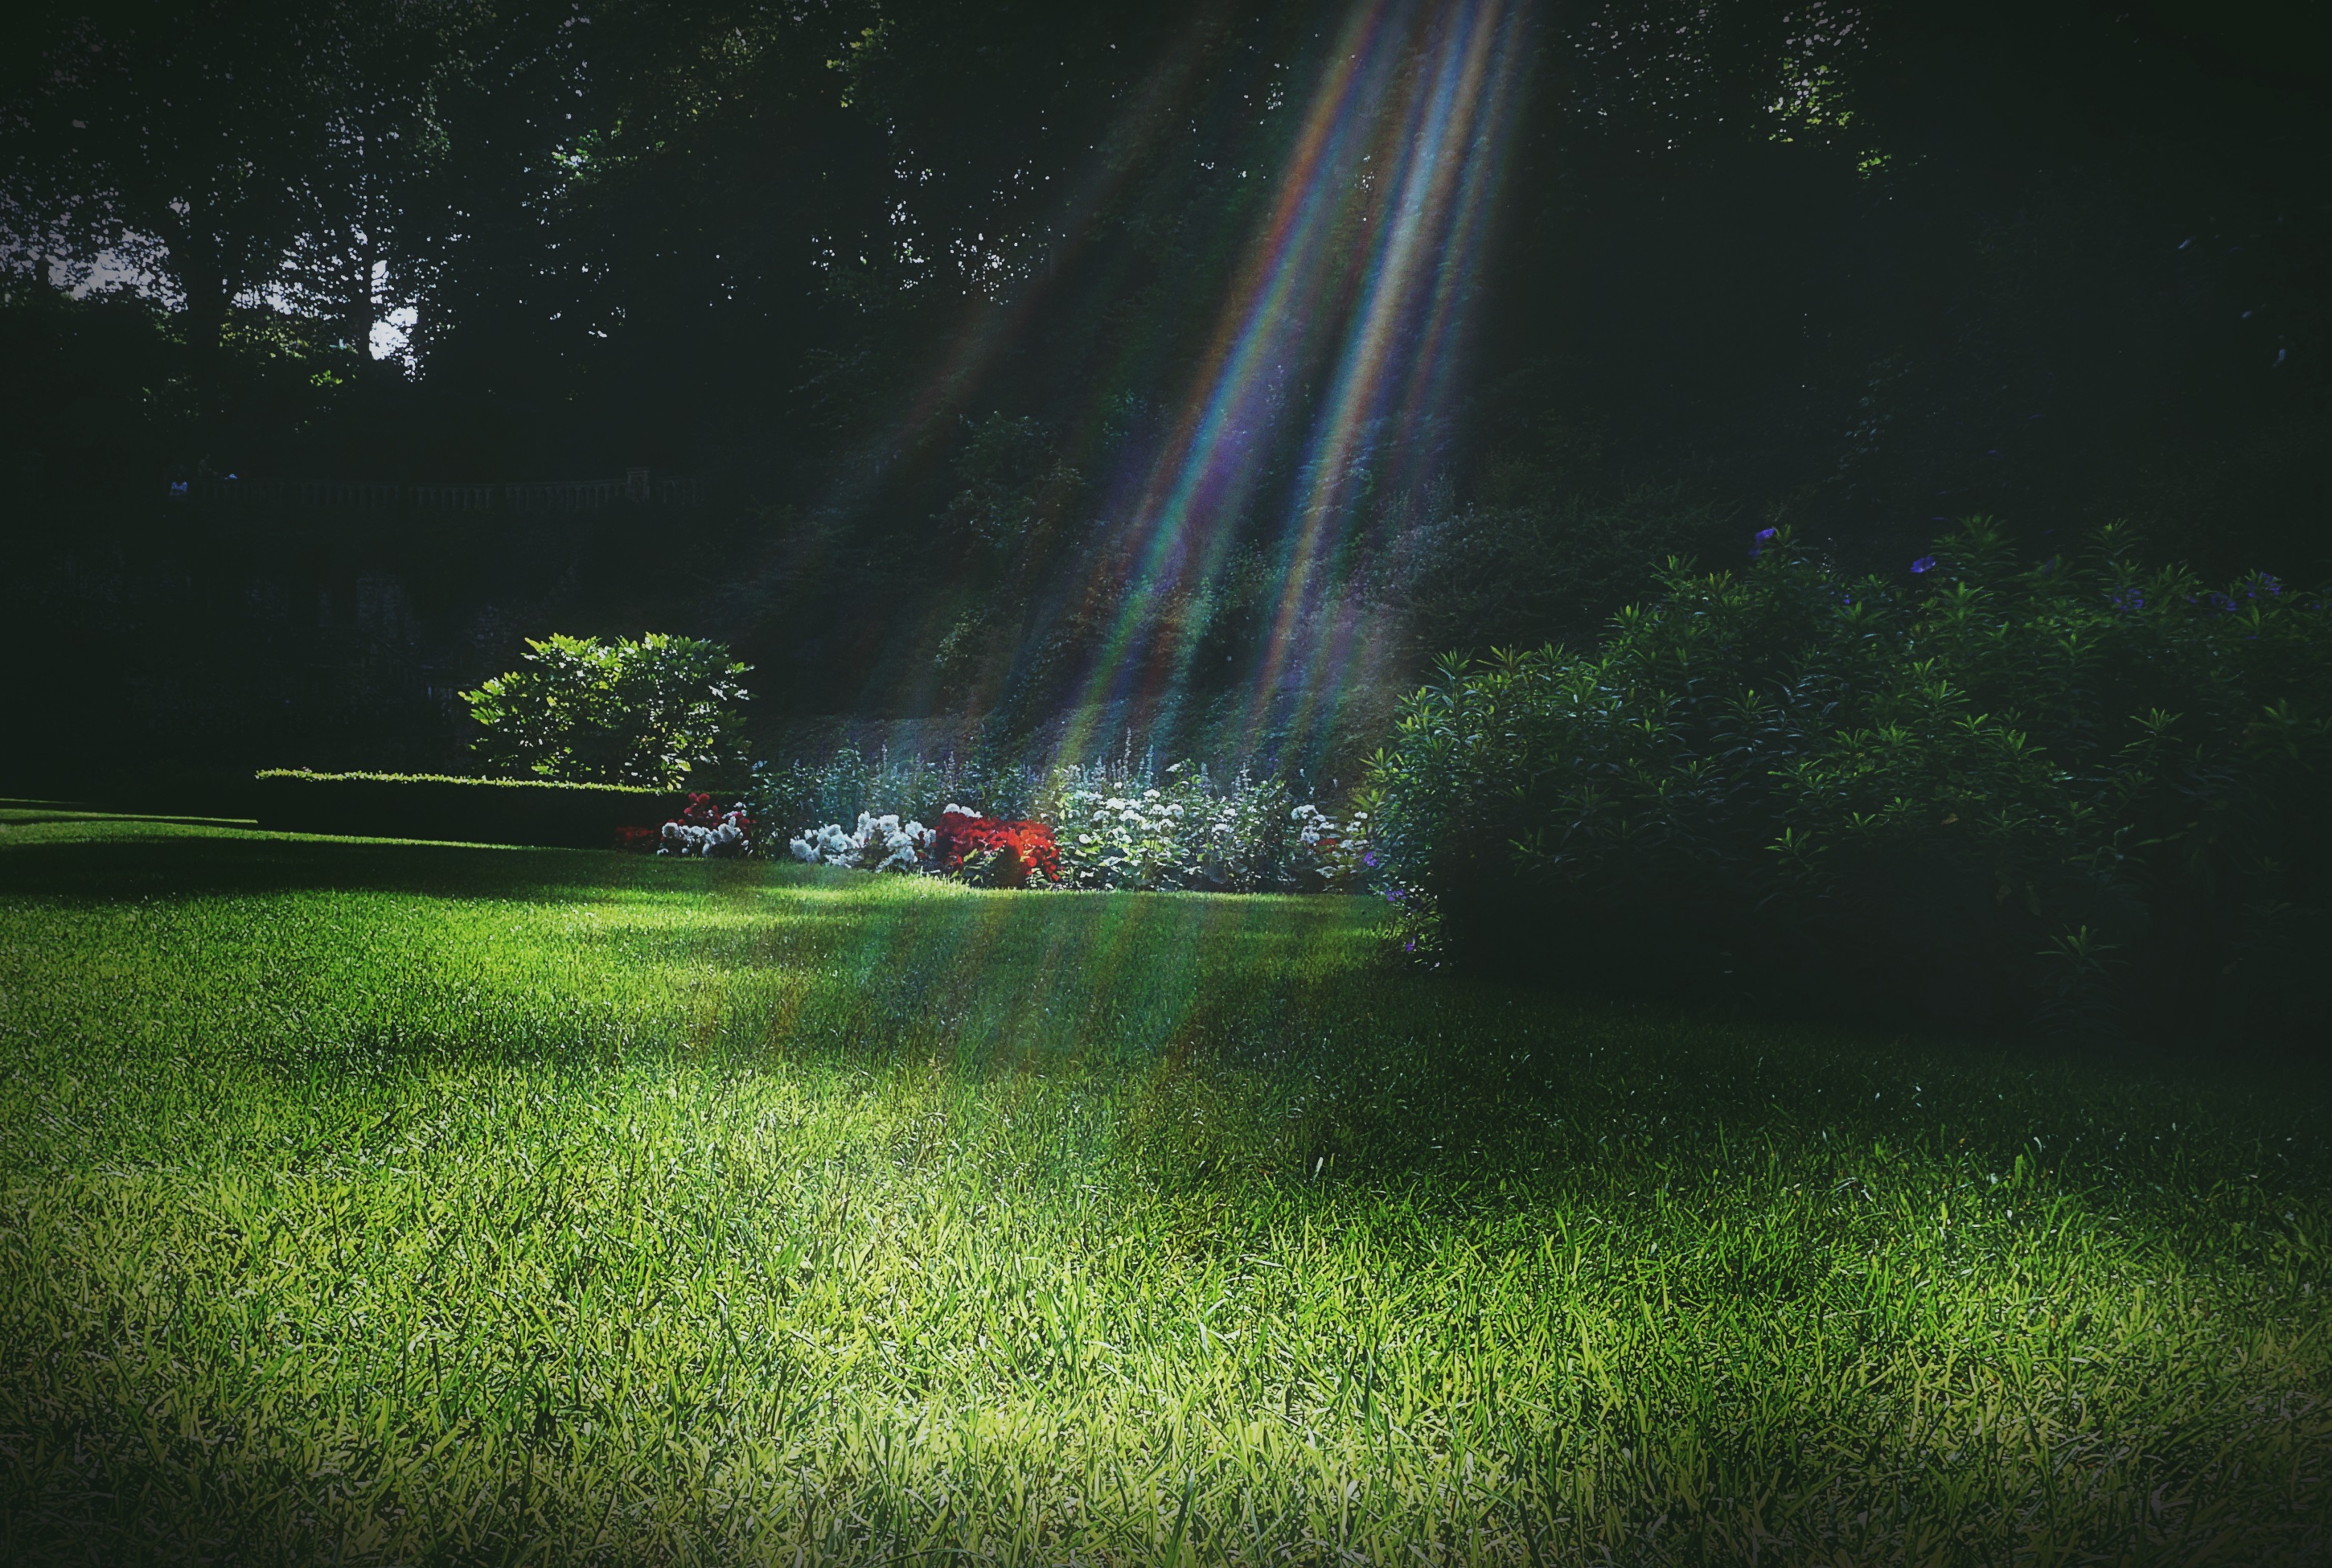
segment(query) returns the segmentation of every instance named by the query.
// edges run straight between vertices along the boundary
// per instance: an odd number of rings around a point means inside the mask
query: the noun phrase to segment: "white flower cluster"
[[[1294,807],[1291,815],[1299,850],[1299,857],[1330,891],[1355,888],[1365,879],[1366,871],[1376,864],[1367,839],[1369,814],[1364,811],[1354,812],[1342,824],[1311,804]]]
[[[932,854],[936,834],[917,821],[903,821],[895,815],[874,816],[862,811],[855,831],[846,831],[836,823],[811,829],[788,842],[788,852],[798,861],[865,870],[913,872],[922,869]]]
[[[1165,787],[1140,789],[1101,770],[1061,769],[1053,777],[1039,812],[1056,824],[1065,881],[1084,887],[1227,891],[1311,890],[1353,887],[1364,879],[1366,814],[1341,823],[1312,805],[1294,805],[1286,785],[1243,771],[1220,782],[1178,764],[1167,770]]]
[[[1075,884],[1090,886],[1149,887],[1177,885],[1184,869],[1183,836],[1189,808],[1154,788],[1136,793],[1117,793],[1073,782],[1059,789],[1053,808],[1065,870]]]
[[[725,814],[714,826],[708,827],[676,821],[664,823],[656,854],[667,856],[741,857],[750,854],[746,816],[741,808]]]
[[[1219,789],[1199,793],[1194,803],[1200,830],[1193,845],[1193,886],[1228,891],[1261,891],[1285,884],[1295,870],[1287,850],[1289,791],[1275,779],[1256,780],[1243,770]]]

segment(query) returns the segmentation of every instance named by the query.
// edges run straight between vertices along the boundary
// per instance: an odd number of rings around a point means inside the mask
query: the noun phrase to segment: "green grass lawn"
[[[2128,1060],[1593,1003],[1391,966],[1362,900],[989,893],[820,870],[307,838],[25,812],[0,838],[0,1560],[1542,1563],[2267,1563],[2332,1554],[2332,1359],[2324,1314],[2332,1174],[2324,1078],[2295,1068]]]

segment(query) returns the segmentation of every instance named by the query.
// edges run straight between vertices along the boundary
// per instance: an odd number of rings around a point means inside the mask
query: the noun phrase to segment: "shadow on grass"
[[[302,1073],[332,1056],[530,1055],[538,1037],[588,1060],[600,1035],[618,1055],[729,1059],[747,1072],[778,1056],[875,1069],[930,1062],[972,1079],[1022,1070],[1143,1074],[1144,1127],[1163,1164],[1208,1180],[1243,1162],[1234,1147],[1267,1150],[1273,1165],[1388,1176],[1471,1159],[1519,1167],[1588,1111],[1632,1144],[1683,1161],[1716,1124],[1821,1129],[1893,1143],[1971,1123],[2007,1076],[2106,1101],[2168,1091],[2221,1102],[2270,1092],[2283,1108],[2327,1099],[2322,1065],[2215,1063],[2089,1043],[2002,1042],[1933,1029],[1882,1031],[1691,998],[1633,1001],[1402,966],[1371,934],[1381,914],[1359,901],[1189,894],[999,894],[793,865],[679,862],[607,852],[297,837],[113,822],[0,831],[0,897],[91,904],[323,892],[598,909],[588,925],[518,936],[521,946],[588,958],[578,971],[555,967],[501,1019],[393,979],[386,1023],[328,997],[311,1005],[294,1064]],[[220,992],[225,1009],[274,980],[255,971]]]
[[[1386,962],[1367,907],[1340,900],[999,894],[808,869],[109,826],[0,836],[13,1047],[41,1039],[56,1070],[11,1074],[0,1287],[16,1378],[0,1380],[0,1559],[288,1560],[463,1561],[974,1561],[1040,1509],[1048,1559],[1240,1562],[1393,1560],[1413,1538],[1472,1543],[1447,1561],[2321,1561],[2320,1234],[2327,1162],[2319,1091],[2292,1082],[2171,1081],[2138,1066],[1561,994]],[[180,1016],[192,998],[226,1047],[310,1081],[219,1088]],[[413,896],[239,907],[234,897],[314,891]],[[443,1076],[380,1070],[420,1053],[461,1060]],[[100,906],[223,894],[189,911]]]
[[[106,835],[34,837],[16,831],[0,837],[0,894],[94,900],[259,894],[301,891],[404,893],[449,898],[559,901],[592,898],[620,890],[692,892],[736,884],[775,884],[790,878],[816,887],[814,869],[718,863],[678,863],[618,852],[278,835],[226,827],[195,827],[148,818],[56,818],[14,827],[90,827]]]

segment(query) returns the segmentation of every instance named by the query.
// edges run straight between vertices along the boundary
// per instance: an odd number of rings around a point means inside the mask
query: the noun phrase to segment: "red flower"
[[[935,832],[933,856],[942,873],[964,873],[967,856],[985,856],[985,871],[998,886],[1024,887],[1032,875],[1057,883],[1061,875],[1056,842],[1050,826],[1033,820],[1006,821],[951,810],[942,815]]]

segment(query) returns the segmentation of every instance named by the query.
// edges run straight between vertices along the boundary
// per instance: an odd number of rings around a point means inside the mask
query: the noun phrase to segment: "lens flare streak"
[[[1490,156],[1485,122],[1496,123],[1504,104],[1507,79],[1492,73],[1493,62],[1512,56],[1503,33],[1514,22],[1490,20],[1493,2],[1469,5],[1452,31],[1417,130],[1409,139],[1397,212],[1380,234],[1366,297],[1351,330],[1331,403],[1306,463],[1306,490],[1295,507],[1298,535],[1282,568],[1280,601],[1241,739],[1251,746],[1258,738],[1290,670],[1312,664],[1290,718],[1299,730],[1313,727],[1312,702],[1334,697],[1359,644],[1357,616],[1333,621],[1330,647],[1308,647],[1302,629],[1307,609],[1314,609],[1327,555],[1362,498],[1354,494],[1381,429],[1390,418],[1398,435],[1417,433],[1438,416],[1454,352],[1450,339],[1477,246]]]
[[[1268,215],[1253,239],[1180,416],[1139,488],[1113,569],[1127,572],[1119,610],[1095,651],[1063,751],[1080,753],[1099,714],[1131,699],[1154,722],[1180,699],[1196,649],[1179,620],[1187,599],[1213,582],[1258,505],[1284,506],[1277,534],[1278,597],[1236,745],[1295,744],[1333,717],[1339,694],[1378,639],[1372,612],[1335,584],[1335,562],[1375,496],[1410,492],[1429,478],[1496,177],[1521,48],[1522,6],[1505,0],[1413,5],[1368,0],[1352,12],[1317,83]],[[1293,489],[1282,498],[1271,492],[1293,454]]]

